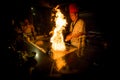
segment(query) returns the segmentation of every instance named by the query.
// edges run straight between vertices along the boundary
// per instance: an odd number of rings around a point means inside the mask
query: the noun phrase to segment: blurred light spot
[[[33,13],[34,16],[37,14]]]
[[[31,7],[31,11],[32,10],[35,8]]]

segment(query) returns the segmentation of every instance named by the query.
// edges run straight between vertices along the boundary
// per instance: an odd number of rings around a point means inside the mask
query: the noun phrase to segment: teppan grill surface
[[[54,66],[53,65],[54,61],[58,59],[61,58],[67,59],[68,56],[72,54],[75,54],[75,51],[77,51],[77,48],[71,45],[66,44],[66,48],[68,48],[64,51],[56,51],[50,48],[51,46],[50,42],[45,42],[45,40],[41,46],[39,46],[37,45],[32,42],[26,42],[27,46],[28,44],[28,49],[27,47],[28,51],[27,49],[28,53],[30,53],[30,54],[34,52],[35,53],[34,58],[37,62],[36,67],[36,68],[40,69],[39,68],[43,70],[45,69],[40,68],[45,65],[46,65],[47,68],[48,66],[46,64],[52,65],[50,67],[50,71],[52,66],[53,69]],[[57,55],[56,59],[55,58],[56,53],[58,56]]]
[[[67,48],[66,51],[55,51],[52,49],[51,48],[51,42],[50,44],[49,40],[40,40],[43,41],[42,44],[43,45],[37,45],[34,43],[30,41],[23,41],[27,48],[26,49],[28,58],[32,58],[33,59],[32,61],[28,61],[30,64],[33,63],[33,65],[29,67],[31,71],[29,73],[30,77],[34,80],[36,80],[38,78],[42,77],[46,78],[47,76],[47,78],[60,77],[66,75],[82,74],[88,69],[91,64],[93,64],[96,54],[97,52],[97,54],[101,53],[102,50],[99,47],[95,46],[89,45],[85,48],[84,55],[83,55],[79,57],[76,54],[77,48],[71,45],[67,44],[66,45]],[[66,63],[66,65],[59,70],[57,70],[56,61],[56,60],[59,61],[59,59],[64,59]],[[65,54],[63,55],[62,55],[58,57],[53,57],[57,54]],[[60,64],[59,62],[58,64]]]
[[[28,43],[29,47],[28,50],[29,48],[29,53],[35,52],[36,53],[34,57],[37,62],[36,66],[35,67],[37,70],[38,68],[38,71],[48,72],[48,74],[50,70],[50,74],[54,73],[54,71],[58,73],[67,74],[72,73],[73,68],[76,73],[79,69],[79,67],[83,67],[78,65],[81,65],[77,62],[80,61],[80,57],[77,57],[76,53],[77,49],[77,48],[71,45],[66,44],[67,49],[64,51],[56,51],[50,48],[50,45],[52,45],[48,42],[43,42],[45,43],[41,46],[38,46],[35,44],[31,42]],[[67,64],[67,68],[69,66],[71,69],[70,68],[68,72],[67,69],[68,68],[61,69],[63,70],[57,71],[55,69],[56,65],[54,65],[54,63],[57,59],[61,58],[65,60]],[[59,57],[57,56],[55,60],[55,56],[56,54],[58,55],[59,53]],[[44,69],[45,68],[47,69]]]

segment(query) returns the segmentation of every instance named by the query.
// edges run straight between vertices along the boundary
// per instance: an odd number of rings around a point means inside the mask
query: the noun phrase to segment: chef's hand
[[[67,36],[66,37],[65,41],[67,42],[67,41],[71,40],[72,37],[71,34]]]

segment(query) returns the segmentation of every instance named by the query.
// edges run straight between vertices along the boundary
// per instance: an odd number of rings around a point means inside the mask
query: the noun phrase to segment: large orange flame
[[[55,20],[55,28],[53,34],[53,35],[50,40],[50,41],[52,44],[51,48],[52,46],[53,56],[52,57],[55,61],[58,72],[61,68],[62,70],[62,66],[63,68],[66,64],[65,60],[62,58],[65,54],[64,50],[65,52],[66,50],[66,48],[63,35],[62,31],[65,29],[67,23],[65,18],[63,14],[61,12],[59,8],[58,10],[59,4],[55,9],[56,13],[55,18],[54,22]]]
[[[65,18],[64,20],[64,16],[61,12],[59,8],[58,10],[59,5],[54,9],[58,12],[56,12],[55,21],[55,27],[57,28],[54,29],[54,33],[52,37],[51,38],[50,42],[52,43],[52,49],[54,50],[61,51],[65,51],[66,49],[64,40],[62,32],[65,28],[65,27],[67,23]]]

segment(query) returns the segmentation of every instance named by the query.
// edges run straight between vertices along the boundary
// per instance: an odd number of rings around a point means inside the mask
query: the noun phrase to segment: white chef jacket
[[[78,19],[76,23],[72,22],[71,21],[70,28],[70,32],[72,32],[72,34],[78,34],[80,32],[86,33],[85,26],[85,24],[83,20],[82,19]],[[86,36],[85,35],[81,35],[83,36],[80,36],[76,38],[72,38],[71,40],[71,44],[79,49],[85,46],[85,40]],[[74,26],[71,25],[75,24],[74,25]]]

